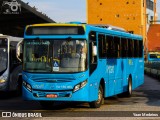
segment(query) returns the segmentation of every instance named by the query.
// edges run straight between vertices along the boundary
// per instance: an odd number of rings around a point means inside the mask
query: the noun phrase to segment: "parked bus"
[[[159,62],[160,60],[160,52],[148,52],[148,62]]]
[[[116,27],[105,25],[94,25],[75,23],[68,23],[64,24],[36,24],[27,26],[24,34],[23,49],[23,71],[22,75],[23,79],[23,98],[26,100],[34,100],[39,101],[42,107],[49,107],[53,106],[53,101],[75,101],[88,102],[91,108],[96,108],[100,107],[103,102],[104,98],[118,94],[123,93],[126,95],[130,96],[135,88],[143,84],[144,80],[144,69],[143,46],[142,37],[140,36],[128,33],[122,29]]]
[[[6,35],[4,35],[0,34],[0,91],[17,91],[19,94],[21,90],[22,76],[22,70],[21,61],[20,63],[16,56],[16,47],[19,41],[23,39],[22,38],[14,37]]]

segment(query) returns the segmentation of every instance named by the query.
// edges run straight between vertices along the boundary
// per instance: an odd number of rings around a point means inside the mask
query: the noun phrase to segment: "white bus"
[[[22,73],[22,67],[21,62],[17,59],[16,54],[16,47],[19,41],[23,39],[22,38],[14,37],[6,35],[4,35],[0,34],[0,91],[19,91],[20,93],[21,89],[22,77],[21,71]]]

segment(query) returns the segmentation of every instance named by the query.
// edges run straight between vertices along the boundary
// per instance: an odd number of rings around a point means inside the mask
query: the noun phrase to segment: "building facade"
[[[146,15],[147,19],[146,17],[147,21],[147,31],[148,31],[150,24],[154,24],[157,19],[156,6],[156,0],[146,0],[146,9],[147,7],[146,11]]]
[[[110,24],[116,26],[122,27],[123,28],[129,32],[136,34],[142,35],[144,39],[144,43],[146,41],[147,37],[147,28],[148,30],[147,23],[149,26],[150,22],[156,20],[155,16],[156,12],[156,0],[87,0],[87,22],[90,24]]]
[[[160,24],[151,24],[147,33],[147,50],[148,52],[152,51],[153,52],[157,51],[160,52]]]

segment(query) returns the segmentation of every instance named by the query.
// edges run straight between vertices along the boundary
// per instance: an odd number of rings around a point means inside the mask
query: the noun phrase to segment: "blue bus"
[[[77,23],[67,23],[65,24],[36,24],[27,26],[24,34],[23,49],[23,71],[22,75],[23,81],[23,98],[26,100],[32,100],[39,101],[42,107],[49,107],[53,106],[54,101],[75,101],[88,102],[91,108],[99,108],[103,102],[104,98],[118,94],[123,93],[129,96],[132,94],[132,90],[144,83],[144,69],[143,46],[143,42],[141,36],[128,33],[122,29],[115,27],[107,25],[93,25]]]
[[[148,57],[147,55],[148,61],[149,62],[159,62],[160,60],[160,52],[148,52]]]

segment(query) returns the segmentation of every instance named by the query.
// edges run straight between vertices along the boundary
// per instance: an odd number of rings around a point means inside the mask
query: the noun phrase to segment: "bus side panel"
[[[123,59],[123,74],[122,72],[123,76],[122,89],[123,89],[122,92],[123,92],[127,91],[128,81],[128,73],[127,69],[128,65],[128,59]]]
[[[89,100],[97,100],[98,98],[98,90],[100,83],[101,80],[104,80],[104,89],[103,87],[104,91],[104,95],[105,97],[109,96],[110,91],[109,90],[108,88],[110,88],[106,85],[109,85],[108,80],[107,82],[108,78],[108,67],[106,65],[106,59],[100,59],[98,62],[97,68],[91,75],[89,79],[90,83],[90,89],[89,87],[90,93],[90,97],[88,98],[92,98]],[[113,88],[112,86],[111,88]]]
[[[116,79],[115,88],[115,94],[118,94],[122,92],[123,91],[122,87],[123,89],[122,84],[123,80],[123,76],[124,64],[122,59],[117,59],[116,62],[117,60],[117,64],[115,66],[115,81]]]
[[[132,77],[133,77],[132,73],[133,74],[134,63],[132,58],[129,58],[127,61],[127,69],[126,67],[127,73],[127,75],[128,79],[130,74],[131,76]],[[133,79],[134,78],[132,78],[132,79]]]
[[[135,83],[133,87],[133,89],[141,85],[142,83],[143,85],[144,79],[144,64],[143,59],[138,59],[140,58],[134,60],[134,62],[135,66],[134,64],[135,67],[133,72],[134,74],[134,83]]]
[[[138,69],[138,74],[137,72],[138,76],[138,86],[143,84],[144,82],[144,62],[143,58],[142,58],[137,61],[139,62]]]
[[[90,83],[89,90],[89,99],[90,101],[94,101],[98,99],[98,90],[100,81],[101,73],[100,75],[101,70],[98,69],[99,68],[97,64],[97,69],[96,68],[95,71],[90,75],[89,80],[89,85]]]
[[[132,89],[135,89],[136,88],[143,83],[144,79],[144,75],[143,74],[142,76],[144,67],[143,64],[143,60],[142,60],[138,58],[133,58],[135,59],[128,59],[128,69],[127,76],[131,75],[132,79]]]
[[[139,66],[138,61],[138,59],[134,58],[133,61],[133,66],[132,79],[132,88],[135,89],[138,85],[138,79],[137,81],[138,77],[138,73],[137,75],[138,69],[138,64]]]
[[[107,66],[108,80],[108,86],[107,84],[109,91],[108,89],[109,93],[109,96],[115,95],[115,81],[116,83],[115,78],[115,67],[117,63],[116,59],[107,59],[107,64],[106,68]]]

